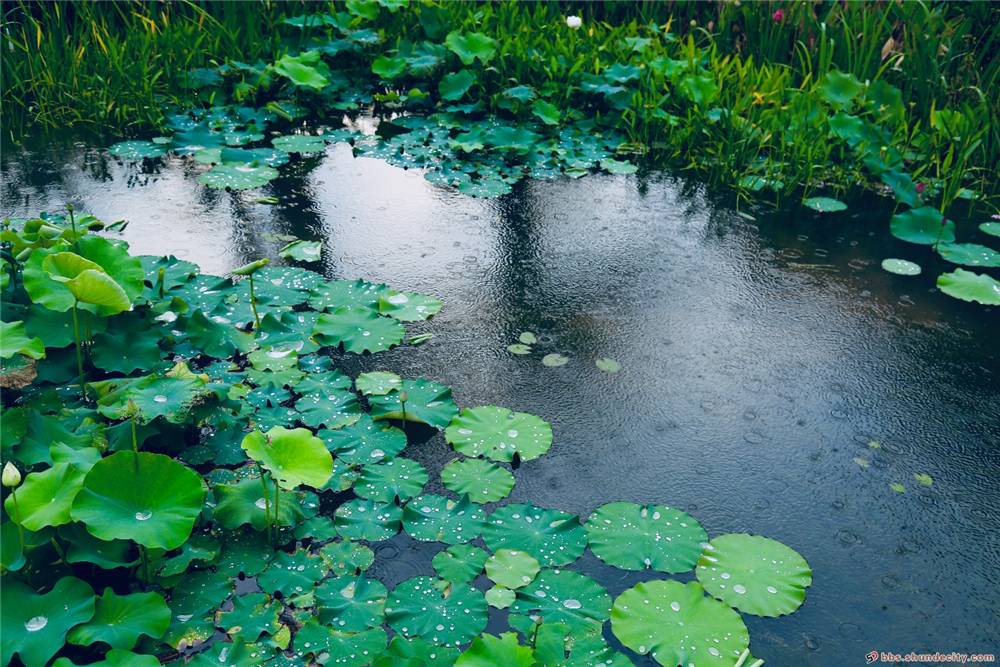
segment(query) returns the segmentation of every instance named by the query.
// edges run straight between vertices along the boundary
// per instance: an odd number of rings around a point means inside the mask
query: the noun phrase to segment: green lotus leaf
[[[388,290],[381,293],[379,297],[379,313],[404,322],[426,320],[436,314],[441,310],[443,303],[434,297],[414,292],[400,292],[393,290]]]
[[[199,161],[210,159],[210,163],[236,165],[265,165],[269,167],[279,167],[289,162],[289,154],[273,148],[263,148],[247,149],[225,147],[197,153],[195,159]],[[201,159],[198,158],[205,153],[210,153]]]
[[[45,358],[45,346],[41,338],[36,337],[32,338],[26,335],[24,321],[10,322],[0,322],[0,358],[9,359],[18,354],[35,359]]]
[[[547,667],[590,667],[594,665],[605,667],[632,667],[634,663],[625,656],[611,649],[602,635],[598,634],[572,638],[568,626],[562,623],[545,623],[539,625],[534,623],[527,634],[535,636],[536,659]]]
[[[600,161],[601,168],[612,174],[632,174],[638,172],[638,166],[627,161],[621,161],[610,158],[606,158]]]
[[[400,389],[402,380],[399,376],[394,373],[382,371],[377,371],[359,374],[355,381],[355,385],[358,391],[365,395],[387,395],[390,391]]]
[[[394,504],[384,503],[363,499],[356,499],[346,502],[338,507],[335,514],[335,521],[338,533],[346,539],[376,541],[388,539],[399,532],[403,510]]]
[[[232,609],[218,612],[216,616],[216,625],[221,628],[229,635],[239,635],[252,642],[256,642],[262,634],[266,633],[270,635],[276,634],[281,628],[279,617],[283,608],[281,604],[263,593],[251,593],[241,596],[234,596]]]
[[[118,308],[123,302],[117,290],[102,279],[96,279],[91,274],[79,281],[71,289],[70,282],[85,271],[104,272],[125,294],[126,300],[133,301],[142,293],[144,273],[140,260],[129,255],[125,244],[113,242],[101,236],[86,235],[76,240],[77,252],[68,252],[68,246],[63,245],[48,249],[35,248],[25,265],[23,274],[24,286],[33,302],[54,310],[63,312],[71,309],[77,300],[74,293],[92,296],[96,301],[107,301],[113,305],[107,308],[84,300],[81,306],[100,315],[112,314],[128,308]],[[96,280],[102,283],[92,285]]]
[[[312,262],[319,261],[321,256],[322,246],[321,242],[316,241],[296,240],[286,245],[280,249],[278,253],[280,257],[305,262]]]
[[[507,609],[513,604],[516,598],[514,591],[499,585],[495,585],[486,591],[484,595],[489,605],[498,609]]]
[[[688,571],[694,567],[708,538],[707,534],[698,521],[686,513],[666,506],[656,505],[642,506],[634,503],[614,502],[599,507],[587,520],[585,526],[587,530],[591,549],[598,558],[613,566],[628,570],[651,569],[671,573]]]
[[[133,140],[135,141],[125,141],[114,144],[108,149],[111,154],[122,159],[136,161],[146,159],[152,159],[159,158],[165,155],[166,150],[161,146],[149,141]]]
[[[891,258],[887,258],[881,262],[881,267],[887,272],[899,275],[910,276],[919,275],[923,269],[917,264],[906,260]]]
[[[560,367],[565,365],[569,362],[569,358],[563,355],[556,353],[551,353],[544,356],[541,361],[544,366],[549,367]]]
[[[439,94],[442,99],[448,101],[455,101],[461,99],[469,90],[476,81],[476,75],[469,70],[463,69],[456,72],[450,73],[442,77],[438,87]]]
[[[88,645],[98,642],[108,644],[111,648],[130,649],[134,647],[141,636],[145,635],[154,639],[162,637],[170,624],[171,611],[162,597],[157,593],[137,593],[119,596],[110,588],[106,588],[102,596],[97,599],[93,617],[87,622],[72,629],[68,635],[68,641],[73,644]]]
[[[313,428],[324,426],[330,429],[334,429],[350,425],[358,421],[362,415],[362,411],[356,395],[352,391],[334,390],[323,393],[308,393],[301,397],[294,405],[302,422]]]
[[[480,548],[464,544],[459,544],[451,546],[435,555],[432,562],[433,567],[441,579],[454,583],[469,583],[479,575],[483,570],[488,554]]]
[[[83,486],[75,497],[71,511],[72,520],[84,522],[92,535],[103,540],[130,539],[144,546],[167,549],[177,548],[188,538],[204,501],[205,491],[200,474],[164,455],[140,452],[121,451],[103,459],[92,467],[85,478]]]
[[[89,584],[73,577],[60,578],[48,593],[38,594],[20,581],[6,579],[0,589],[2,601],[2,612],[0,618],[0,644],[3,664],[10,665],[16,654],[26,667],[44,667],[63,645],[67,632],[72,628],[91,619],[95,611],[94,593]]]
[[[758,536],[743,534],[727,534],[715,538],[707,545],[698,562],[696,575],[709,594],[744,612],[762,616],[777,616],[792,613],[804,602],[806,589],[812,584],[812,573],[806,561],[794,550],[777,541]]]
[[[455,667],[495,667],[501,665],[505,667],[531,667],[536,664],[533,651],[531,647],[519,645],[516,633],[508,632],[496,637],[487,633],[475,638],[469,648],[460,655],[455,663]]]
[[[113,314],[129,310],[132,305],[123,288],[102,270],[89,269],[83,271],[65,283],[75,298],[80,302],[98,307],[103,314]]]
[[[495,552],[500,549],[509,549],[528,552],[544,566],[554,566],[565,565],[574,561],[582,555],[587,545],[586,533],[577,516],[554,509],[543,509],[523,502],[502,507],[493,512],[483,530],[483,538],[488,548]]]
[[[270,167],[261,165],[257,166],[238,164],[221,164],[198,176],[198,182],[211,188],[218,189],[235,190],[235,191],[262,187],[279,176],[278,171]]]
[[[424,494],[409,501],[403,510],[402,519],[405,532],[418,541],[437,541],[450,544],[465,543],[475,538],[480,534],[486,515],[482,508],[475,505],[466,497],[456,500],[432,494]]]
[[[160,663],[156,656],[152,655],[137,654],[132,652],[121,649],[111,649],[105,656],[105,660],[100,660],[96,662],[87,663],[87,667],[158,667]],[[68,658],[63,657],[57,659],[52,665],[52,667],[80,667]]]
[[[310,88],[317,91],[323,89],[329,82],[329,69],[321,59],[320,51],[306,51],[294,56],[286,54],[276,61],[273,66],[275,72],[289,79],[295,86]]]
[[[382,624],[384,616],[384,609],[387,593],[385,586],[377,581],[359,577],[337,577],[326,580],[315,589],[317,613],[320,622],[343,632],[359,632]]]
[[[975,302],[985,305],[1000,305],[1000,282],[987,274],[978,274],[961,269],[957,269],[952,272],[939,275],[937,279],[937,285],[940,290],[949,296],[966,301]]]
[[[161,361],[162,351],[159,346],[159,336],[147,320],[131,318],[130,313],[122,317],[130,319],[115,318],[114,324],[109,331],[94,335],[91,356],[94,366],[103,370],[126,374],[139,370],[148,371],[157,366]]]
[[[441,470],[441,478],[445,487],[458,495],[467,495],[474,502],[482,504],[497,501],[507,496],[514,487],[514,476],[506,469],[481,459],[454,459]]]
[[[312,591],[314,585],[325,577],[327,573],[327,568],[325,562],[322,558],[312,555],[307,549],[300,549],[291,554],[280,550],[268,566],[257,578],[260,589],[267,593],[281,592],[285,597],[296,596],[303,593]]]
[[[543,99],[539,98],[534,100],[532,107],[532,113],[545,124],[551,126],[555,126],[559,125],[562,115],[558,107]]]
[[[303,428],[289,429],[274,427],[266,433],[256,431],[246,436],[241,445],[248,455],[269,472],[281,488],[291,490],[302,484],[316,488],[322,488],[332,475],[332,458],[323,441],[313,435],[311,431]]]
[[[355,494],[360,497],[384,502],[405,501],[420,494],[428,480],[427,470],[415,461],[405,458],[398,458],[381,463],[365,465],[354,486]]]
[[[223,134],[199,123],[191,125],[187,128],[173,135],[170,145],[175,152],[180,155],[190,155],[206,149],[223,147],[225,138]]]
[[[239,575],[254,576],[264,570],[272,558],[274,551],[266,534],[248,530],[230,532],[226,534],[220,556],[215,565],[219,574],[228,577],[234,577]]]
[[[66,562],[71,563],[91,563],[101,568],[109,570],[120,567],[130,567],[136,564],[138,557],[132,553],[132,544],[125,540],[113,540],[107,541],[96,538],[88,532],[82,524],[76,523],[64,526],[59,529],[60,536],[69,543],[69,547],[66,551]]]
[[[481,592],[466,584],[453,584],[425,576],[419,576],[407,580],[396,586],[387,599],[385,610],[387,621],[394,630],[407,637],[419,637],[434,644],[446,646],[458,646],[468,642],[487,626],[487,605]]]
[[[452,667],[459,654],[458,649],[431,644],[417,637],[407,639],[400,635],[395,635],[389,645],[387,650],[372,663],[372,667]]]
[[[461,413],[451,421],[445,431],[445,438],[458,452],[471,457],[484,456],[495,461],[510,462],[517,453],[522,461],[536,459],[548,451],[552,442],[551,426],[539,417],[525,413],[518,413],[494,405],[463,409]]]
[[[293,134],[274,138],[271,143],[274,148],[289,153],[297,153],[301,155],[306,155],[325,152],[327,144],[323,138],[315,136],[300,134]]]
[[[682,664],[696,664],[700,667],[731,667],[748,647],[749,637],[746,627],[738,614],[723,603],[704,595],[702,586],[696,582],[682,583],[670,580],[656,580],[641,583],[625,591],[616,598],[611,613],[612,631],[622,644],[642,655],[650,654],[661,666],[672,667]]]
[[[200,618],[220,607],[223,602],[230,594],[233,588],[228,576],[221,572],[213,572],[209,570],[197,570],[186,574],[172,591],[169,605],[174,617],[175,622],[186,623],[195,618]]]
[[[570,634],[576,638],[600,633],[603,624],[608,618],[612,600],[603,587],[589,577],[570,570],[543,570],[527,585],[517,592],[517,598],[510,610],[510,614],[530,617],[545,623],[553,622],[566,624]]]
[[[537,560],[526,552],[507,549],[498,549],[485,563],[487,578],[499,585],[509,589],[516,589],[528,585],[533,580],[540,570],[540,566]]]
[[[391,57],[384,55],[380,55],[372,62],[371,71],[383,80],[390,81],[400,76],[405,71],[407,63],[406,59],[400,56]]]
[[[332,311],[344,307],[349,307],[355,309],[364,309],[377,312],[380,294],[388,288],[383,285],[376,284],[361,280],[351,281],[343,280],[329,282],[313,289],[309,301],[310,307],[316,310],[323,310]]]
[[[406,436],[402,430],[388,425],[374,422],[370,416],[365,413],[356,423],[337,430],[320,430],[319,435],[336,454],[338,459],[352,465],[363,465],[380,462],[393,458],[405,448],[407,443]]]
[[[161,417],[172,423],[180,423],[186,420],[194,403],[212,390],[206,387],[204,377],[176,377],[153,375],[147,375],[135,379],[113,380],[91,384],[97,389],[100,396],[97,402],[99,413],[111,419],[124,419],[134,416],[148,422]]]
[[[374,562],[374,552],[367,546],[349,541],[337,539],[323,546],[320,551],[320,555],[335,576],[356,575],[370,567]]]
[[[984,233],[996,237],[1000,237],[1000,222],[987,222],[979,224],[979,229]]]
[[[58,526],[71,522],[70,511],[75,497],[84,483],[85,472],[77,466],[66,463],[59,463],[42,471],[28,474],[24,479],[22,485],[12,491],[4,503],[4,508],[13,521],[32,531],[38,531],[47,526]],[[17,503],[13,503],[15,494]]]
[[[230,484],[217,484],[212,487],[216,505],[213,511],[213,519],[225,529],[232,530],[249,523],[258,532],[266,529],[268,517],[273,524],[281,526],[293,526],[301,519],[303,514],[297,499],[286,494],[279,503],[276,516],[275,509],[274,489],[270,488],[265,499],[263,484],[258,477],[249,477]]]
[[[463,64],[470,65],[478,58],[484,65],[495,55],[497,48],[497,41],[485,34],[476,32],[468,33],[461,33],[454,30],[445,37],[445,45],[460,58]]]
[[[180,553],[166,558],[162,561],[163,563],[158,572],[160,577],[170,577],[185,573],[195,562],[203,567],[215,561],[219,554],[220,544],[215,538],[207,534],[196,534],[183,544]]]
[[[836,199],[825,197],[812,197],[802,201],[803,205],[820,213],[839,212],[847,209],[847,205]]]
[[[405,330],[402,324],[391,318],[381,316],[373,312],[342,307],[330,313],[322,313],[317,320],[313,333],[314,338],[322,345],[342,346],[345,351],[354,353],[377,352],[387,350],[401,343],[405,335]]]
[[[984,267],[1000,267],[1000,252],[986,246],[970,243],[942,243],[937,246],[938,253],[946,260],[953,263],[967,266]]]
[[[892,235],[904,241],[917,244],[932,245],[939,243],[951,243],[955,241],[955,224],[951,221],[945,221],[940,212],[929,206],[907,210],[893,216],[890,222],[890,228]]]
[[[183,330],[190,342],[199,350],[206,355],[220,359],[226,359],[238,353],[245,353],[251,350],[255,344],[253,335],[245,332],[230,324],[222,324],[208,317],[199,310],[197,310],[183,320]],[[274,320],[274,315],[267,315]]]
[[[865,86],[852,73],[846,73],[835,70],[831,70],[826,74],[817,87],[820,96],[832,105],[842,108],[847,106],[863,91]]]
[[[518,343],[508,345],[506,349],[513,354],[518,355],[525,355],[530,354],[532,350],[529,345]]]
[[[347,667],[362,667],[370,664],[373,657],[379,654],[385,649],[388,639],[385,630],[381,628],[374,628],[357,633],[346,633],[320,625],[313,620],[309,620],[296,632],[294,648],[297,654],[311,653],[318,656],[325,654],[325,664]],[[315,661],[298,659],[291,664],[311,664]]]
[[[426,424],[440,429],[448,425],[458,411],[453,399],[451,389],[443,385],[422,378],[415,380],[403,380],[399,391],[392,391],[383,396],[369,396],[372,418],[376,420],[389,419],[399,419]],[[404,393],[406,397],[405,403],[400,400]]]
[[[56,348],[68,346],[74,342],[72,313],[53,311],[39,305],[33,305],[17,316],[24,320],[26,336],[41,338],[46,348]],[[96,334],[106,330],[108,320],[81,309],[78,313],[78,324],[81,329]],[[5,303],[5,309],[9,305]]]

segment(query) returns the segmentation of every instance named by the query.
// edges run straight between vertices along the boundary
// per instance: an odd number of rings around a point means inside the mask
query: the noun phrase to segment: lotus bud
[[[3,468],[0,478],[4,487],[13,488],[21,484],[22,477],[18,469],[12,463],[8,461]]]
[[[267,257],[242,266],[232,271],[232,274],[243,276],[250,276],[258,270],[269,264],[270,260]]]
[[[566,16],[566,23],[569,28],[575,30],[579,29],[582,25],[582,18],[574,15]]]
[[[401,391],[399,394],[400,402],[405,403],[408,399],[408,393],[405,391]]]

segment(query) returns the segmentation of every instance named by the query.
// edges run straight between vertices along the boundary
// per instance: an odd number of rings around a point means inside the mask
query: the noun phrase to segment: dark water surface
[[[322,271],[330,278],[358,277],[439,296],[447,306],[426,328],[437,335],[431,343],[362,360],[358,368],[385,368],[450,384],[460,406],[495,404],[540,415],[554,425],[555,441],[548,455],[520,467],[511,499],[585,514],[612,500],[669,504],[693,513],[712,535],[743,530],[779,539],[805,555],[815,573],[805,606],[787,618],[746,617],[753,653],[773,665],[861,665],[868,650],[1000,652],[1000,317],[996,311],[950,299],[932,289],[935,268],[922,250],[888,239],[886,208],[821,217],[808,213],[758,215],[751,222],[692,183],[667,176],[600,176],[523,184],[500,200],[474,200],[372,159],[354,159],[345,144],[286,168],[286,176],[252,195],[207,190],[194,182],[195,166],[173,160],[150,171],[109,161],[98,150],[71,144],[39,153],[6,153],[0,213],[23,216],[73,203],[107,221],[129,219],[125,237],[136,253],[177,255],[217,274],[263,255],[276,257],[277,233],[324,240]],[[390,585],[419,573],[431,573],[430,558],[442,547],[399,537],[379,547],[374,573]],[[589,554],[576,567],[597,576],[613,595],[646,577],[605,567]],[[451,452],[438,435],[406,450],[435,476]],[[926,276],[907,278],[885,274],[878,263],[888,255],[923,261]],[[531,357],[514,357],[504,348],[528,329],[542,338]],[[624,368],[617,376],[603,373],[593,365],[597,357],[614,357]],[[564,368],[545,368],[539,358],[552,351],[572,358]],[[277,207],[252,202],[262,193],[282,200]],[[931,474],[931,488],[916,483],[914,473]],[[892,482],[905,484],[906,494],[892,492]]]

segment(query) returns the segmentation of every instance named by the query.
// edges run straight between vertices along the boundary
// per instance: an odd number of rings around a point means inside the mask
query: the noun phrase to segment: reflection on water
[[[712,534],[743,530],[778,538],[807,556],[816,573],[806,606],[787,619],[748,619],[754,652],[774,665],[856,665],[869,650],[994,651],[1000,638],[1000,493],[995,476],[1000,467],[1000,342],[997,312],[950,299],[932,289],[933,265],[918,279],[888,275],[878,267],[885,256],[915,256],[885,237],[886,209],[824,218],[775,214],[751,222],[691,183],[661,175],[527,182],[497,201],[472,200],[373,159],[354,159],[346,145],[292,165],[285,176],[258,193],[233,195],[201,188],[193,179],[195,168],[181,160],[143,169],[111,162],[97,150],[72,145],[49,153],[8,155],[3,166],[2,212],[12,216],[59,208],[67,200],[105,220],[130,219],[125,236],[137,253],[173,253],[218,274],[262,255],[275,256],[285,234],[324,241],[323,270],[329,277],[362,277],[444,298],[446,309],[425,328],[437,334],[427,346],[352,361],[352,370],[386,368],[451,383],[461,405],[496,404],[537,413],[553,423],[556,439],[549,455],[521,466],[512,498],[585,514],[604,501],[625,500],[671,504],[696,515]],[[426,570],[437,548],[400,536],[380,548],[375,572],[389,584]],[[450,459],[448,448],[437,435],[407,450],[434,473]],[[579,567],[599,577],[614,595],[641,577],[607,568],[588,555]],[[532,357],[512,357],[504,348],[527,329],[541,338]],[[624,371],[608,376],[593,366],[597,357],[618,359]],[[572,358],[563,368],[543,368],[538,359],[550,351]],[[280,198],[276,207],[254,202],[262,194]],[[918,484],[915,473],[931,474],[933,486]],[[903,495],[889,489],[894,481],[907,487]]]

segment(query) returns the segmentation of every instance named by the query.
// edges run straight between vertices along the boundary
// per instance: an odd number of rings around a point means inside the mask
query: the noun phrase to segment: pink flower
[[[925,191],[926,187],[925,183],[920,182],[916,184],[915,188],[917,193],[921,194]]]
[[[782,21],[784,17],[784,13],[783,9],[777,9],[772,15],[773,21],[777,23]]]

